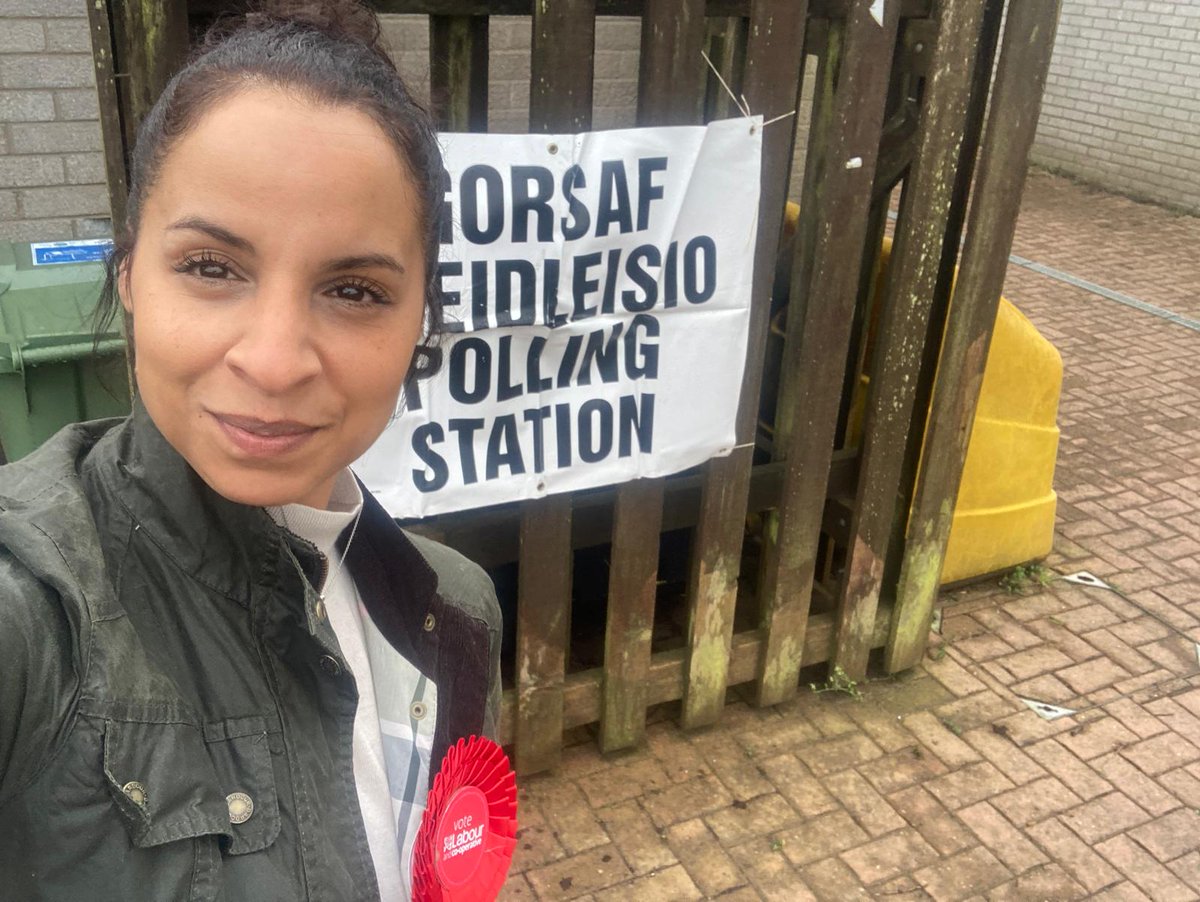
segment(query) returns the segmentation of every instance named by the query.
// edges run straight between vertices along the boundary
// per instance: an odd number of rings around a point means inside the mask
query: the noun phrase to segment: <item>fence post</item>
[[[430,94],[439,129],[452,132],[487,132],[489,21],[487,16],[463,15],[430,15]]]
[[[743,540],[773,280],[796,128],[794,118],[788,117],[769,126],[763,136],[760,204],[746,361],[739,402],[735,449],[728,456],[711,460],[705,466],[698,526],[695,534],[689,589],[689,652],[686,664],[682,725],[693,728],[717,721],[725,701]],[[799,101],[807,24],[807,0],[756,0],[751,6],[743,81],[744,93],[752,111],[763,114],[765,121],[796,110]]]
[[[872,372],[856,496],[847,546],[846,574],[839,599],[833,663],[856,680],[865,675],[897,498],[898,486],[932,297],[939,273],[942,248],[963,136],[984,0],[940,1],[936,47],[918,125],[918,148],[906,183],[896,238],[891,257],[879,331],[888,340],[879,342]]]
[[[115,78],[114,47],[109,10],[109,0],[96,0],[87,6],[92,43],[99,107],[99,112],[106,167],[106,174],[113,233],[119,235],[125,226],[127,199],[127,183],[126,152]]]
[[[1051,56],[1060,5],[1059,0],[1012,0],[1009,7],[988,122],[953,305],[942,347],[911,516],[886,659],[889,670],[912,666],[920,660],[934,607],[958,489],[1020,205],[1021,195]]]
[[[806,269],[799,256],[806,242],[799,242],[788,320],[789,346],[785,348],[784,377],[790,385],[783,401],[795,407],[787,413],[786,446],[776,451],[785,461],[784,483],[772,532],[767,535],[760,589],[768,634],[766,654],[757,694],[759,704],[773,704],[795,694],[813,588],[819,535],[825,506],[838,408],[863,255],[863,236],[866,230],[900,10],[898,4],[886,4],[878,22],[869,3],[852,3],[845,27],[844,48],[840,55],[827,145],[807,161],[807,169],[823,162],[823,187],[815,217],[811,280],[806,285],[801,277]]]
[[[905,537],[911,509],[933,387],[958,259],[991,85],[1006,0],[984,0],[983,20],[973,72],[963,140],[959,155],[955,185],[942,246],[942,257],[929,316],[920,371],[917,380],[911,420],[905,442],[904,461],[897,485],[897,515],[893,519],[883,580],[886,587],[897,587],[905,549]],[[885,666],[891,673],[898,647],[889,640],[885,650]],[[914,665],[923,652],[926,637],[920,636]],[[888,622],[893,632],[898,620],[893,616]],[[903,664],[893,669],[904,669],[912,664]],[[908,652],[903,652],[896,660],[905,658]]]
[[[523,504],[518,569],[516,765],[519,772],[527,774],[555,767],[561,756],[564,715],[563,683],[569,653],[572,549],[571,536],[572,502],[570,494],[560,494]],[[595,0],[560,0],[534,4],[531,66],[530,127],[533,132],[573,132],[590,128],[594,48]]]

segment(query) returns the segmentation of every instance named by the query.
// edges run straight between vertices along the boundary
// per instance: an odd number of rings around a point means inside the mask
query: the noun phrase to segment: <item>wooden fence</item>
[[[826,662],[861,680],[875,649],[888,672],[912,667],[923,653],[1056,26],[1060,0],[993,0],[377,0],[379,12],[427,14],[431,25],[431,86],[439,122],[447,131],[487,129],[488,15],[528,15],[532,32],[529,131],[582,131],[590,128],[597,15],[641,16],[638,125],[690,124],[738,112],[721,97],[700,56],[705,48],[731,86],[766,120],[798,108],[809,57],[812,104],[796,235],[780,244],[795,130],[786,123],[766,128],[749,346],[733,453],[682,475],[432,519],[420,527],[515,581],[515,647],[507,657],[502,732],[524,774],[550,768],[559,760],[564,729],[595,724],[604,750],[633,746],[643,737],[648,706],[678,701],[681,726],[697,727],[718,721],[729,685],[750,684],[757,704],[777,703],[796,693],[802,667]],[[187,50],[189,36],[233,4],[210,0],[99,0],[90,7],[115,223],[124,216],[125,160],[137,124]],[[877,265],[892,198],[899,195],[895,242],[886,276],[877,284]],[[863,373],[870,376],[859,441],[845,427]],[[760,423],[761,376],[770,361],[769,407]],[[777,271],[787,274],[787,306],[772,290]],[[573,581],[573,569],[598,562],[596,577]],[[577,628],[572,640],[573,582]],[[766,353],[782,337],[782,354]]]

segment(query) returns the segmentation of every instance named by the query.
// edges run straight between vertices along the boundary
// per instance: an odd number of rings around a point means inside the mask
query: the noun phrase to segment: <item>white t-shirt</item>
[[[429,762],[436,711],[436,688],[378,632],[364,608],[351,575],[341,564],[342,554],[335,545],[339,536],[353,524],[362,506],[362,493],[349,468],[339,475],[327,510],[296,504],[267,509],[278,524],[315,545],[328,561],[323,604],[345,661],[357,684],[358,696],[352,739],[353,770],[357,793],[382,899],[386,902],[411,897],[411,853],[424,811],[428,787]]]

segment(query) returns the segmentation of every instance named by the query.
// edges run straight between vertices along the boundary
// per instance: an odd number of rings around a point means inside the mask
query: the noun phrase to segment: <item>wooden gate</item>
[[[797,692],[801,667],[828,662],[853,679],[864,678],[873,649],[888,672],[912,667],[923,653],[1055,32],[1060,0],[985,0],[376,0],[379,12],[428,14],[431,28],[431,85],[438,118],[444,130],[487,130],[488,15],[528,15],[532,32],[529,131],[578,132],[591,126],[596,16],[641,16],[638,125],[696,124],[708,117],[740,115],[702,63],[705,48],[735,92],[768,120],[798,108],[802,94],[812,98],[795,235],[780,243],[796,131],[788,121],[766,127],[749,346],[733,453],[686,474],[426,520],[419,527],[515,581],[516,650],[507,658],[501,734],[524,774],[550,768],[559,760],[564,729],[595,723],[604,750],[633,746],[643,737],[648,706],[679,701],[679,722],[688,729],[718,721],[729,685],[750,684],[758,704],[778,703]],[[115,226],[124,216],[125,160],[137,124],[187,50],[188,39],[218,12],[239,5],[215,0],[98,0],[90,6]],[[574,581],[596,621],[572,638],[573,562],[603,562],[594,581]],[[876,279],[881,241],[894,217],[895,244],[886,276]],[[846,427],[857,397],[862,439]],[[760,415],[764,366],[769,363],[768,402]],[[787,291],[772,291],[779,271]]]

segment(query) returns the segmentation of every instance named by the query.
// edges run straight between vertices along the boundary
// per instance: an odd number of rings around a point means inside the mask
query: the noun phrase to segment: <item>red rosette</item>
[[[473,736],[461,740],[448,750],[427,797],[425,811],[412,854],[413,900],[424,902],[493,902],[503,886],[516,844],[517,794],[515,776],[507,757],[496,743],[484,737]]]

